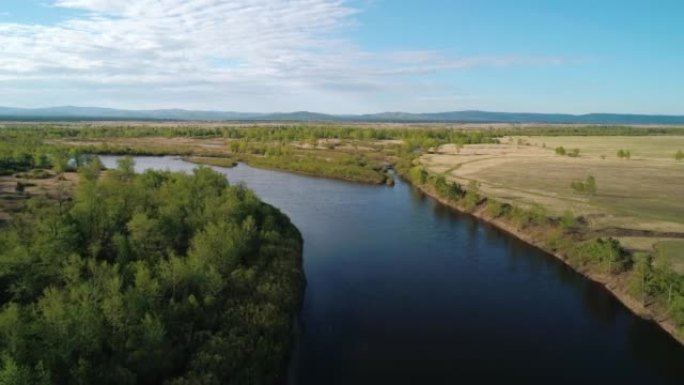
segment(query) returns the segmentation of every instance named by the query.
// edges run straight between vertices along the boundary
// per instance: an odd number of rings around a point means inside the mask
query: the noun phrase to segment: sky
[[[684,115],[684,0],[617,1],[611,0],[127,0],[0,0],[0,107],[44,107],[69,105],[137,109],[177,108],[253,112],[317,111],[326,113],[431,112],[470,110],[576,113],[608,112]]]

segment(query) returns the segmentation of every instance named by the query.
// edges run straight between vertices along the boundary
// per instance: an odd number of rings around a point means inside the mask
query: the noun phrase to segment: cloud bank
[[[383,109],[396,102],[400,93],[422,94],[414,101],[441,98],[443,103],[462,100],[463,96],[442,85],[417,80],[421,75],[484,66],[545,65],[558,64],[562,59],[517,56],[503,57],[452,57],[435,51],[370,52],[362,49],[345,37],[345,32],[355,27],[355,15],[362,11],[359,3],[342,0],[55,0],[47,6],[77,11],[77,15],[52,25],[17,23],[0,20],[0,96],[0,104],[32,106],[39,105],[83,104],[133,108],[177,107],[263,111],[309,109],[327,112],[369,112]]]

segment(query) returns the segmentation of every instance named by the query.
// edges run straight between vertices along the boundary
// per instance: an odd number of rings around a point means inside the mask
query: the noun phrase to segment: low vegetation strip
[[[272,384],[278,379],[290,348],[294,319],[303,288],[300,234],[287,217],[243,187],[229,185],[225,177],[206,168],[198,168],[191,174],[149,171],[135,175],[131,158],[123,157],[118,168],[100,175],[101,166],[96,158],[80,168],[80,181],[73,202],[50,203],[39,199],[31,200],[25,212],[18,214],[0,232],[0,294],[3,306],[0,312],[0,382],[18,384]]]

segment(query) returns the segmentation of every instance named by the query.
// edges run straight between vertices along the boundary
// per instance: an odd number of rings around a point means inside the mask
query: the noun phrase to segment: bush
[[[428,175],[428,173],[420,166],[415,166],[409,170],[409,179],[415,184],[421,185],[426,183]]]
[[[570,210],[566,210],[563,214],[559,221],[559,225],[561,229],[567,232],[574,231],[579,227],[579,223],[577,219],[574,214]]]
[[[583,243],[576,251],[574,258],[577,262],[584,264],[596,264],[601,266],[606,273],[616,274],[624,271],[631,267],[632,262],[630,257],[621,247],[618,241],[612,238],[605,239],[601,238],[597,238]]]
[[[631,151],[627,150],[619,149],[617,153],[617,157],[621,159],[630,159],[631,157]]]
[[[588,176],[584,182],[579,181],[575,181],[571,182],[571,188],[577,193],[584,194],[595,195],[597,191],[597,186],[595,178],[592,176]]]
[[[510,212],[510,217],[512,221],[515,226],[521,229],[529,225],[531,221],[531,217],[528,211],[524,209],[517,206],[513,206]]]
[[[680,150],[678,151],[677,151],[674,157],[675,157],[675,160],[679,161],[684,160],[684,151]]]
[[[503,203],[499,201],[492,199],[488,199],[487,202],[486,213],[493,218],[496,218],[501,216],[505,214],[505,208]]]
[[[435,179],[433,184],[437,192],[441,197],[449,199],[454,201],[458,200],[462,198],[464,193],[463,188],[458,183],[454,182],[447,182],[444,176],[440,176]]]

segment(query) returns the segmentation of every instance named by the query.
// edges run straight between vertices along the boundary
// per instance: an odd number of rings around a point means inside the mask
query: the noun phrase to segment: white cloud
[[[262,110],[315,109],[340,112],[339,108],[363,109],[363,104],[379,94],[402,88],[402,78],[433,72],[450,71],[472,67],[541,64],[552,64],[559,60],[554,58],[492,57],[454,58],[433,51],[416,51],[377,53],[363,51],[343,36],[344,31],[354,25],[354,15],[361,11],[346,0],[55,0],[50,5],[80,11],[78,15],[55,25],[25,24],[0,22],[0,98],[0,104],[74,104],[105,104],[130,107],[140,106],[159,107],[170,106]],[[359,99],[341,102],[344,97]]]

